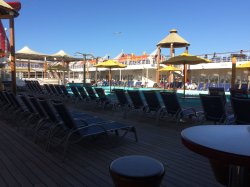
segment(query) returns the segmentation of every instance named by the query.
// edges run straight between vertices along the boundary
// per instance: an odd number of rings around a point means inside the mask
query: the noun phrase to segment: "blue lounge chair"
[[[130,109],[133,110],[142,111],[140,112],[145,112],[146,108],[142,98],[141,94],[139,90],[127,90],[127,92],[129,96],[131,101],[132,101]]]
[[[206,91],[207,91],[211,84],[212,83],[206,83],[204,89]]]
[[[103,88],[94,88],[99,98],[98,104],[100,104],[104,109],[107,105],[111,105],[109,104],[113,105],[112,101],[107,97]]]
[[[191,108],[182,108],[179,102],[176,92],[160,92],[160,95],[163,101],[165,108],[166,111],[168,115],[172,117],[172,119],[176,120],[177,124],[178,124],[183,121],[184,118],[186,117],[191,118],[195,118],[196,121],[198,118],[197,113],[195,109],[190,107]]]
[[[233,111],[235,119],[235,123],[240,124],[250,124],[250,99],[248,98],[240,98],[232,97],[231,100]]]
[[[200,97],[204,113],[204,119],[207,121],[211,121],[215,123],[221,123],[228,124],[232,123],[233,119],[233,115],[229,115],[226,108],[225,103],[223,96],[217,95],[212,95],[200,94]]]
[[[223,87],[209,87],[208,90],[209,95],[218,96],[222,96],[224,104],[225,105],[226,105],[226,101],[227,103],[226,98],[225,92]]]
[[[248,83],[242,83],[240,89],[243,90],[248,90]]]
[[[113,110],[117,109],[118,107],[122,109],[123,113],[123,117],[126,118],[127,116],[127,112],[131,106],[131,105],[127,97],[124,89],[115,89],[113,90],[115,94],[117,99],[117,103],[114,104]]]
[[[229,92],[230,90],[231,84],[229,83],[225,83],[225,86],[224,87],[226,92]]]
[[[197,88],[198,91],[200,91],[204,89],[204,83],[202,82],[200,83],[199,84]]]
[[[99,99],[96,95],[96,94],[93,89],[93,88],[89,86],[85,86],[87,87],[84,87],[88,94],[89,98],[93,101],[97,101],[98,103]]]
[[[138,140],[136,130],[134,126],[116,122],[105,123],[103,124],[97,123],[93,123],[89,124],[86,120],[82,119],[74,120],[74,119],[68,110],[63,103],[59,102],[54,102],[52,103],[59,116],[62,121],[60,128],[62,128],[62,131],[58,131],[58,129],[56,129],[51,133],[50,140],[50,144],[52,143],[54,138],[62,137],[59,139],[61,139],[60,144],[63,144],[64,146],[63,161],[64,159],[67,151],[70,144],[72,143],[76,143],[80,141],[84,138],[94,136],[103,135],[103,134],[107,135],[114,132],[118,135],[119,135],[119,130],[123,132],[121,136],[120,137],[122,138],[126,136],[128,132],[130,132],[134,133],[135,139],[137,142]]]
[[[164,113],[164,107],[161,106],[159,99],[155,91],[151,90],[149,91],[142,91],[145,98],[146,104],[145,108],[145,112],[149,114],[153,113],[154,116],[155,114],[156,122],[158,123],[160,118]]]

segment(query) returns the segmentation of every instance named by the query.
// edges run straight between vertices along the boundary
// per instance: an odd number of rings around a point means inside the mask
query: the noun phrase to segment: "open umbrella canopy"
[[[109,68],[109,79],[110,91],[111,93],[111,69],[114,68],[124,68],[127,66],[125,65],[120,63],[114,60],[106,60],[108,61],[104,61],[95,65],[95,67]]]
[[[180,71],[182,70],[173,66],[168,65],[168,66],[165,67],[157,71],[163,72],[164,71]]]
[[[242,68],[242,69],[246,68],[250,68],[250,61],[242,64],[237,65],[236,68]]]
[[[31,49],[27,46],[24,47],[18,51],[16,53],[16,58],[23,59],[41,60],[45,59],[43,58],[47,56],[48,56],[48,55],[37,52]]]
[[[106,60],[108,61],[104,61],[95,65],[95,67],[112,68],[124,68],[127,66],[125,65],[113,60]]]
[[[168,59],[168,60],[162,62],[162,64],[171,64],[175,65],[188,64],[192,65],[204,63],[210,63],[211,61],[207,59],[202,58],[197,56],[191,55],[187,53],[182,53],[182,54]]]
[[[191,55],[187,53],[182,53],[181,55],[170,58],[167,60],[162,62],[162,64],[168,64],[179,65],[183,64],[184,66],[183,73],[184,77],[183,75],[184,82],[183,80],[184,84],[184,99],[185,97],[185,93],[186,85],[185,87],[186,73],[186,67],[185,65],[187,64],[192,65],[206,63],[210,63],[211,61],[207,59],[202,58],[197,56]]]

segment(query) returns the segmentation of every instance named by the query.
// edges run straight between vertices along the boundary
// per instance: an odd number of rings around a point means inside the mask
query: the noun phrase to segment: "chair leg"
[[[136,142],[138,142],[138,138],[136,128],[134,127],[133,126],[131,130],[134,134]]]

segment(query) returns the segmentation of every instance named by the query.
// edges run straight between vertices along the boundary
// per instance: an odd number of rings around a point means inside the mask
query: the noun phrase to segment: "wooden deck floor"
[[[185,125],[177,127],[174,123],[163,121],[158,126],[154,124],[154,120],[140,116],[132,120],[123,120],[119,112],[112,113],[109,111],[98,111],[99,115],[109,118],[114,118],[117,120],[128,123],[133,123],[137,128],[139,138],[139,142],[135,142],[132,135],[118,142],[117,137],[101,137],[98,139],[87,139],[79,145],[73,145],[69,151],[66,162],[61,162],[62,154],[62,149],[58,148],[51,152],[47,153],[44,149],[44,144],[41,143],[35,144],[30,137],[10,126],[5,121],[0,121],[0,186],[72,186],[105,187],[113,186],[109,173],[109,165],[111,161],[121,156],[134,154],[141,155],[147,155],[159,160],[164,164],[166,171],[161,187],[222,187],[215,180],[207,159],[190,151],[181,144],[180,133],[182,129],[189,125]],[[129,117],[133,116],[130,113]]]

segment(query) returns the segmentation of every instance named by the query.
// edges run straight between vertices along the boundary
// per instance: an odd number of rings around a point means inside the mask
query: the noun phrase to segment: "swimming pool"
[[[208,94],[208,91],[189,90],[186,90],[185,93],[185,99],[183,96],[183,90],[179,89],[180,90],[176,90],[179,100],[180,104],[186,107],[199,106],[201,106],[199,95],[200,94]],[[111,90],[115,89],[134,90],[144,91],[145,90],[155,90],[159,92],[162,91],[172,91],[170,90],[169,90],[161,88],[144,88],[138,87],[140,88],[134,87],[123,87],[113,86],[112,85]],[[108,86],[100,86],[102,87],[97,86],[97,88],[102,88],[104,89],[107,96],[112,99],[115,100],[116,98],[115,94],[112,92],[110,94],[110,87]],[[225,92],[226,94],[227,101],[231,100],[230,99],[229,95],[231,94],[229,92]],[[83,86],[83,84],[79,83],[80,84],[74,83],[75,86]],[[157,93],[158,97],[160,102],[162,102],[161,98],[159,93]],[[144,98],[143,94],[141,92],[142,98]]]

